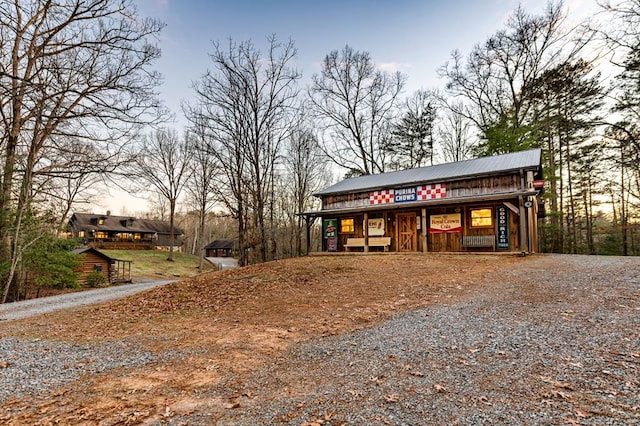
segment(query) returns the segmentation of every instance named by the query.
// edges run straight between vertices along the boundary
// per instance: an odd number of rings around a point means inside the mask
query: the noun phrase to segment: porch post
[[[524,254],[528,249],[528,239],[526,234],[527,232],[527,219],[526,210],[524,206],[524,200],[522,195],[519,195],[519,208],[520,212],[519,216],[520,246],[520,251]]]
[[[364,252],[368,252],[369,251],[368,240],[368,212],[364,212],[363,234],[365,239]]]
[[[530,216],[529,221],[531,228],[531,253],[538,253],[538,199],[534,194],[531,198],[533,202],[533,207],[529,210]]]
[[[421,213],[421,228],[423,243],[423,247],[422,251],[424,252],[428,252],[427,230],[426,221],[426,208],[422,208]]]
[[[303,217],[305,218],[306,236],[306,255],[308,255],[310,250],[310,217],[306,215]]]

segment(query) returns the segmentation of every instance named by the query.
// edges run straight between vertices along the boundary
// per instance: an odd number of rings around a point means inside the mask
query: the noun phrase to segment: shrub
[[[94,287],[98,287],[103,286],[108,283],[107,277],[101,272],[95,271],[87,275],[86,279],[85,279],[88,286],[93,288]]]

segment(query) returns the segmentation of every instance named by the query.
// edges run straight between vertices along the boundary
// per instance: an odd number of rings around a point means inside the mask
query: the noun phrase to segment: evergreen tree
[[[405,110],[399,122],[393,126],[392,135],[384,146],[390,157],[391,168],[398,170],[419,167],[429,164],[433,164],[433,135],[436,110],[426,91],[418,91],[406,101]]]
[[[71,252],[77,245],[77,241],[68,239],[61,239],[57,238],[52,235],[46,235],[33,245],[25,252],[24,259],[24,268],[29,271],[29,277],[31,282],[37,286],[41,287],[70,288],[78,288],[79,284],[77,280],[79,274],[74,270],[81,266],[77,255]]]
[[[501,114],[497,122],[481,127],[482,137],[481,141],[473,150],[475,157],[497,155],[520,151],[539,146],[539,136],[535,125],[517,124],[514,120],[514,115],[510,111]]]
[[[598,113],[602,105],[603,91],[599,82],[599,74],[592,74],[592,65],[581,59],[574,62],[564,63],[546,71],[529,86],[524,88],[532,102],[534,112],[532,119],[539,136],[539,146],[545,148],[545,178],[549,183],[548,197],[551,203],[549,219],[551,232],[547,236],[551,239],[544,242],[552,252],[577,252],[578,235],[575,186],[577,182],[574,164],[578,151],[583,155],[589,155],[582,146],[589,141],[599,121]],[[597,145],[586,145],[586,147],[594,147]]]

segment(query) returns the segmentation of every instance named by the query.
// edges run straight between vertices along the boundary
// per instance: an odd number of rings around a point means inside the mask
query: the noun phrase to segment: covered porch
[[[537,231],[536,227],[537,203],[529,200],[535,199],[535,194],[526,193],[512,194],[508,197],[481,197],[456,203],[451,200],[444,202],[391,208],[387,206],[376,209],[369,208],[345,210],[327,211],[314,217],[321,218],[322,230],[322,252],[333,252],[535,252]]]

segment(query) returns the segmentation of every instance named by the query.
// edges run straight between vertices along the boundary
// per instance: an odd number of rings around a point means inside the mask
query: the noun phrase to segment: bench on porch
[[[462,246],[466,248],[479,248],[490,247],[495,249],[495,235],[468,235],[462,237]]]
[[[388,251],[391,244],[391,237],[369,237],[368,243],[368,247],[383,247],[384,251]],[[348,238],[346,244],[344,245],[345,249],[356,247],[360,247],[364,248],[365,244],[365,238]]]

